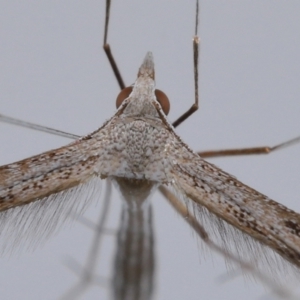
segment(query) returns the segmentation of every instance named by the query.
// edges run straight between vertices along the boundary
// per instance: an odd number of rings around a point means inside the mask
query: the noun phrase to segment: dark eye
[[[122,90],[117,97],[116,102],[116,107],[119,108],[119,107],[126,98],[128,98],[132,91],[133,87],[131,86],[129,87],[127,87]]]
[[[160,104],[165,115],[168,115],[170,108],[170,103],[168,98],[165,93],[160,90],[156,89],[155,92],[155,93],[157,100]]]
[[[169,112],[170,108],[170,104],[168,98],[165,93],[164,93],[160,90],[156,89],[155,91],[155,95],[162,108],[163,112],[167,115]],[[116,107],[119,108],[123,101],[128,98],[131,93],[133,89],[132,85],[131,87],[127,87],[121,91],[117,97],[116,102]]]

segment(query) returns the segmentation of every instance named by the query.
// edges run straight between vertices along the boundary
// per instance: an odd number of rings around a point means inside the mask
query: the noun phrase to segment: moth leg
[[[193,40],[193,56],[194,72],[194,76],[195,98],[194,102],[190,108],[184,113],[175,121],[171,124],[175,127],[176,127],[186,120],[186,119],[199,109],[199,99],[198,82],[198,78],[199,70],[198,72],[199,66],[199,48],[200,40],[198,36],[199,11],[199,3],[200,2],[196,1],[196,13],[195,30],[195,34]]]
[[[108,35],[108,31],[110,14],[110,10],[111,0],[106,0],[106,9],[105,20],[104,35],[103,48],[105,52],[113,71],[116,78],[118,82],[120,88],[122,91],[125,87],[125,85],[118,67],[111,51],[111,50],[110,46],[107,41]]]
[[[300,136],[297,137],[289,140],[282,143],[276,145],[272,147],[268,146],[257,147],[247,148],[234,149],[214,150],[204,151],[198,152],[199,155],[204,158],[220,157],[227,156],[251,155],[266,154],[268,154],[275,151],[295,144],[300,142]]]

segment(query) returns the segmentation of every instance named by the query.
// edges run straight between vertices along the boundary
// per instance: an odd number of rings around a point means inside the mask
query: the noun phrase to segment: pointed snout
[[[143,76],[148,76],[154,80],[155,78],[154,62],[152,52],[148,52],[145,57],[143,62],[140,68],[139,67],[138,77]]]

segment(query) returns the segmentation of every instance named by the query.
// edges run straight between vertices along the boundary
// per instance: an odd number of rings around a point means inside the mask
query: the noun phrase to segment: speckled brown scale
[[[0,167],[0,212],[30,203],[71,188],[88,181],[93,177],[97,176],[103,179],[108,177],[120,180],[125,177],[125,182],[149,182],[175,187],[180,194],[191,200],[199,207],[204,207],[211,213],[263,244],[268,246],[294,265],[300,267],[300,215],[254,190],[218,168],[204,160],[191,150],[176,134],[173,128],[167,120],[155,95],[154,68],[152,54],[148,53],[138,73],[138,77],[128,98],[124,100],[113,117],[97,130],[90,134],[64,147],[41,154],[15,163]]]

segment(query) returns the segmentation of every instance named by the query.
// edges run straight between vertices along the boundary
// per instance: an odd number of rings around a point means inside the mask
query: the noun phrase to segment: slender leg
[[[198,36],[198,32],[199,14],[199,1],[196,1],[196,14],[195,31],[195,35],[193,39],[193,47],[194,67],[194,76],[195,96],[195,101],[189,109],[175,121],[173,122],[173,126],[176,127],[182,123],[184,121],[196,111],[198,110],[199,104],[198,106],[199,101],[198,84],[198,75],[199,55],[199,46],[200,40]]]
[[[218,157],[227,156],[249,155],[266,154],[268,154],[275,151],[295,144],[300,142],[300,136],[299,136],[295,138],[279,144],[272,147],[267,146],[248,148],[235,149],[215,150],[206,151],[198,152],[199,155],[204,158]]]
[[[110,45],[107,43],[108,29],[109,24],[110,10],[111,0],[106,0],[106,11],[105,22],[104,37],[103,48],[105,52],[113,70],[115,76],[117,80],[121,90],[125,88],[125,85],[117,65],[111,51]]]

